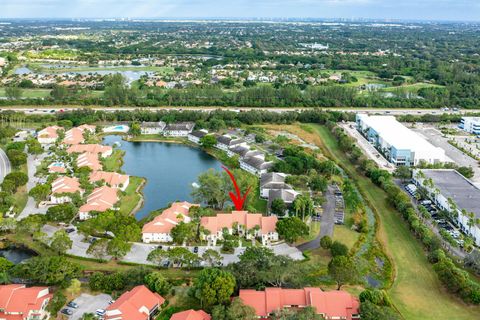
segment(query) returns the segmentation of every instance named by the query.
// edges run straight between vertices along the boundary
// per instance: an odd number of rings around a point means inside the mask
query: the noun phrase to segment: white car
[[[106,310],[104,309],[97,309],[95,313],[100,316],[104,316],[106,312]]]

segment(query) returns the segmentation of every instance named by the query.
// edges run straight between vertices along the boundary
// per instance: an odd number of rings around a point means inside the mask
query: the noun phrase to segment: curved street
[[[3,149],[0,149],[0,183],[2,183],[6,175],[10,173],[11,171],[11,165],[9,160],[6,154]]]

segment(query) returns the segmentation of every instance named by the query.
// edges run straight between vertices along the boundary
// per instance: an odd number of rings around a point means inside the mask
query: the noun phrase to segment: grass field
[[[105,158],[103,161],[103,167],[105,171],[114,172],[120,172],[121,168],[123,164],[123,156],[125,152],[124,151],[119,149],[115,149],[110,157]]]
[[[50,89],[22,89],[22,97],[25,98],[42,98],[49,97],[50,95]],[[5,88],[0,88],[0,97],[6,97]]]
[[[18,188],[16,193],[14,195],[13,193],[14,205],[14,211],[19,214],[24,209],[26,205],[28,200],[28,197],[27,186],[25,185]],[[19,167],[19,170],[12,170],[12,172],[16,171],[20,171],[28,175],[28,171],[27,166],[26,164]]]
[[[388,254],[392,257],[396,271],[396,278],[393,285],[388,291],[396,307],[406,319],[479,319],[480,307],[469,307],[456,298],[446,292],[439,280],[432,267],[428,262],[420,242],[414,238],[407,226],[400,216],[387,202],[385,192],[376,186],[367,178],[360,174],[350,162],[346,161],[343,153],[338,149],[336,141],[326,127],[316,125],[312,125],[316,130],[322,141],[320,146],[324,152],[338,162],[352,179],[356,182],[359,189],[367,200],[373,205],[372,209],[376,210],[380,217],[379,226],[379,240],[384,243]]]
[[[130,182],[128,186],[125,191],[125,195],[121,195],[120,201],[119,212],[127,214],[131,214],[134,209],[135,209],[139,202],[142,198],[141,194],[136,192],[137,188],[141,185],[145,178],[130,176]]]
[[[360,235],[359,233],[352,230],[348,227],[344,225],[336,225],[334,226],[333,239],[335,241],[339,241],[343,243],[348,246],[349,250],[350,249],[354,246],[358,239]]]

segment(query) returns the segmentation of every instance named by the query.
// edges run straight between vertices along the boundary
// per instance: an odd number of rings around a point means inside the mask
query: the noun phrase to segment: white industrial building
[[[480,117],[462,117],[459,127],[469,133],[475,134],[476,135],[480,135]]]
[[[417,186],[425,188],[436,205],[443,210],[452,211],[456,208],[457,214],[456,222],[464,233],[471,235],[477,245],[480,246],[480,225],[477,223],[480,218],[480,189],[467,179],[455,170],[451,169],[421,169],[413,171],[413,180]],[[424,184],[425,179],[433,183]]]
[[[444,150],[434,146],[419,135],[398,122],[394,116],[369,116],[365,114],[357,114],[356,118],[357,130],[384,155],[386,159],[398,166],[416,166],[422,161],[431,164],[448,162],[452,162],[445,154]]]

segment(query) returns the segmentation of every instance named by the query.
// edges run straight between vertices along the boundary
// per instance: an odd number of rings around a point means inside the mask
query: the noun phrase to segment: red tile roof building
[[[39,143],[44,144],[48,144],[55,143],[58,137],[58,130],[64,129],[62,127],[56,126],[49,126],[39,131],[37,137]]]
[[[91,169],[93,171],[97,171],[102,169],[102,165],[99,160],[97,154],[93,153],[83,153],[78,156],[77,161],[77,165],[79,168],[83,167],[87,167]]]
[[[85,141],[83,134],[83,130],[79,128],[73,128],[65,132],[65,136],[63,140],[63,143],[69,145],[74,145],[82,143]]]
[[[154,314],[160,309],[160,306],[166,301],[163,297],[156,293],[151,292],[146,286],[142,285],[135,287],[131,290],[124,293],[112,304],[106,309],[105,320],[147,320],[152,319]]]
[[[103,212],[109,209],[112,209],[119,199],[117,194],[117,190],[107,186],[103,186],[93,190],[93,191],[87,198],[86,204],[80,207],[79,212],[79,220],[85,220],[90,218],[90,212],[93,211],[99,212]]]
[[[129,183],[129,176],[127,175],[120,174],[115,172],[95,171],[90,174],[90,182],[102,181],[102,180],[108,185],[113,188],[119,189],[123,191],[126,189]]]
[[[56,179],[56,180],[52,182],[52,194],[50,198],[52,203],[59,204],[68,202],[72,201],[70,196],[65,194],[72,194],[78,192],[83,195],[83,191],[80,187],[80,184],[77,178],[73,178],[64,176],[65,177],[60,177]]]
[[[171,205],[171,207],[163,211],[160,215],[156,217],[150,222],[144,225],[142,229],[142,238],[143,242],[147,243],[154,242],[169,242],[173,241],[170,232],[178,223],[183,221],[187,223],[191,221],[189,214],[189,209],[193,206],[199,206],[188,202],[176,202]]]
[[[318,288],[290,289],[273,288],[266,288],[265,291],[247,290],[240,290],[239,296],[243,303],[254,308],[259,318],[266,318],[275,311],[285,308],[301,308],[309,306],[314,307],[317,314],[321,315],[326,319],[344,319],[346,320],[359,319],[359,301],[357,298],[345,291],[323,291]]]
[[[188,310],[176,313],[171,316],[170,320],[211,320],[211,316],[204,311],[202,310],[198,310],[196,311],[192,309]]]
[[[231,234],[235,231],[249,239],[256,237],[261,238],[263,245],[267,245],[272,241],[278,241],[278,234],[276,231],[276,224],[278,220],[276,216],[262,216],[262,214],[256,213],[249,213],[246,211],[234,211],[231,213],[222,213],[212,217],[202,217],[200,223],[203,228],[209,231],[209,234],[203,234],[203,238],[208,241],[210,245],[216,245],[216,241],[223,239],[223,230],[227,230]]]
[[[48,287],[34,287],[26,288],[26,286],[21,284],[12,284],[10,285],[0,285],[0,319],[5,320],[22,320],[47,319],[49,318],[49,314],[46,310],[48,303],[52,296],[49,292]]]
[[[112,154],[113,150],[111,146],[106,146],[98,144],[76,144],[78,145],[73,145],[68,148],[67,151],[69,153],[87,153],[94,154],[98,155],[99,154],[104,158],[109,156]]]

